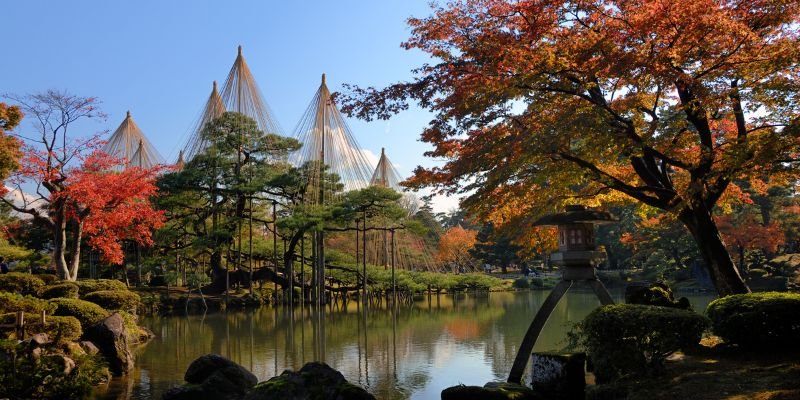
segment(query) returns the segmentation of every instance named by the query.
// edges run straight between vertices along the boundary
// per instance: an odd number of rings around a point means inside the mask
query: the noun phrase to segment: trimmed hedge
[[[38,333],[46,333],[51,341],[61,344],[77,340],[83,333],[80,323],[77,318],[70,316],[46,316],[47,325],[43,328],[41,325],[41,319],[40,315],[33,314],[25,316],[25,334],[27,338]],[[0,314],[0,324],[13,324],[15,321],[15,313],[10,313],[6,314]],[[14,328],[7,328],[7,337],[15,336]]]
[[[60,280],[58,276],[54,274],[48,273],[40,273],[42,274],[37,274],[36,277],[40,278],[45,284],[46,285],[52,285],[58,283]]]
[[[781,347],[800,348],[800,294],[796,293],[774,292],[755,293],[732,295],[715,300],[708,305],[706,313],[711,320],[713,332],[727,342],[737,344],[742,347],[751,348],[772,348]]]
[[[93,325],[98,321],[108,316],[110,314],[97,304],[91,302],[78,299],[57,298],[49,301],[57,307],[53,314],[59,316],[73,316],[79,320],[82,328],[85,329]]]
[[[108,310],[135,310],[138,306],[140,302],[140,297],[138,294],[128,291],[104,290],[90,293],[83,297],[84,300],[94,303]]]
[[[698,344],[709,323],[707,318],[691,311],[657,306],[626,304],[601,306],[590,313],[579,326],[582,344],[586,347],[587,354],[595,365],[595,374],[599,382],[609,382],[626,374],[656,373],[660,371],[667,356],[682,348]]]
[[[52,315],[56,308],[56,307],[45,300],[43,300],[30,296],[23,296],[19,294],[0,292],[0,313],[13,313],[19,311],[27,313],[39,315],[42,311],[46,311],[48,315]]]
[[[70,282],[66,282],[64,283],[47,286],[41,291],[41,297],[45,299],[62,298],[68,298],[77,299],[78,297],[79,289],[77,284]]]
[[[99,279],[95,280],[85,280],[77,281],[76,283],[79,287],[79,293],[81,297],[87,294],[98,291],[109,290],[127,291],[128,289],[123,281],[111,279]]]
[[[512,286],[517,289],[529,289],[531,286],[531,282],[526,278],[519,278],[515,280],[514,281]]]
[[[0,291],[15,293],[25,295],[30,295],[37,296],[45,285],[43,280],[33,275],[27,273],[13,272],[4,274],[0,274]]]

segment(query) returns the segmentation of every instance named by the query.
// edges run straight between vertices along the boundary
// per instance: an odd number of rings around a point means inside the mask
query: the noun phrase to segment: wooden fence
[[[18,340],[24,340],[25,332],[25,324],[26,326],[25,313],[22,311],[17,311],[15,318],[15,322],[12,324],[0,324],[0,329],[14,328]],[[27,323],[30,325],[40,325],[45,326],[47,322],[46,321],[46,311],[42,310],[40,316],[41,317],[39,322],[35,322]]]

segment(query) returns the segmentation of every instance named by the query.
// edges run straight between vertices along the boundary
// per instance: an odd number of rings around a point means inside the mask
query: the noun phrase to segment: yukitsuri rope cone
[[[151,168],[159,164],[163,163],[163,159],[152,144],[148,140],[133,120],[130,111],[128,111],[125,119],[110,137],[107,143],[103,146],[102,150],[106,153],[114,157],[122,159],[124,163],[119,169],[131,167]]]

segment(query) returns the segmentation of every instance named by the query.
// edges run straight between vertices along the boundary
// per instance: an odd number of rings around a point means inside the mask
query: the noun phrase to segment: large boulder
[[[211,400],[237,400],[242,398],[258,381],[257,377],[240,365],[228,359],[216,354],[210,354],[199,357],[190,364],[185,374],[184,378],[187,384],[182,386],[173,388],[166,392],[162,398],[166,400],[181,400],[186,399],[195,400],[200,398]]]
[[[122,317],[118,313],[114,313],[98,322],[85,331],[83,339],[91,342],[97,347],[108,363],[110,372],[117,376],[123,375],[132,370],[134,364],[134,360],[128,346],[127,339],[128,334]]]
[[[340,372],[321,362],[312,362],[306,364],[297,372],[286,370],[279,376],[274,377],[265,382],[260,383],[253,388],[244,399],[249,400],[266,400],[270,399],[305,400],[374,400],[375,397],[362,388],[347,381]]]

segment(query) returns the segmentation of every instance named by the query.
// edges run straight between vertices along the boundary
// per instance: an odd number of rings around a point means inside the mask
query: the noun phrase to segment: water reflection
[[[547,292],[520,292],[516,293],[463,294],[425,298],[411,305],[398,305],[379,308],[364,307],[358,301],[323,309],[299,308],[262,308],[257,310],[193,316],[153,317],[144,321],[159,337],[136,351],[136,368],[129,378],[115,380],[95,393],[95,399],[142,399],[159,398],[164,391],[182,382],[187,365],[199,356],[208,353],[221,354],[247,367],[262,381],[279,374],[286,369],[298,369],[307,361],[322,360],[342,372],[347,379],[365,387],[380,399],[437,399],[442,389],[460,383],[480,384],[492,380],[504,380],[513,362],[517,347],[534,315],[545,299]],[[563,347],[564,334],[571,324],[580,320],[599,304],[592,292],[578,290],[569,292],[558,305],[544,329],[534,350],[555,350]],[[696,296],[691,300],[696,309],[704,309],[711,296]]]

